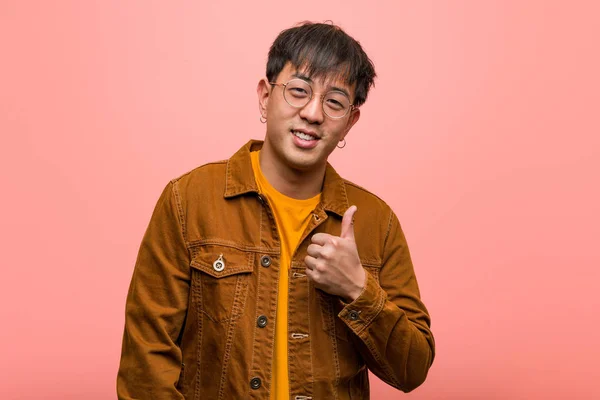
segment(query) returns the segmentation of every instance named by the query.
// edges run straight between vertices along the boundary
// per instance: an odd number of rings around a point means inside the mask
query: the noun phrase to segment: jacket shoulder
[[[218,161],[210,162],[196,167],[170,180],[171,184],[176,185],[180,191],[184,192],[202,187],[206,188],[208,184],[214,187],[224,186],[224,182],[225,172],[227,164],[227,160],[220,160]]]
[[[383,264],[385,244],[387,241],[395,214],[391,207],[381,198],[363,187],[344,179],[345,188],[349,206],[356,205],[357,209],[355,216],[355,228],[356,240],[363,265],[379,266]]]
[[[185,207],[188,204],[198,202],[212,201],[216,195],[222,196],[225,190],[225,177],[227,166],[227,160],[221,160],[204,164],[196,167],[170,180],[170,184],[173,185]]]
[[[173,184],[177,183],[184,184],[188,181],[194,181],[198,179],[204,180],[211,176],[218,176],[220,171],[224,173],[228,160],[224,159],[226,160],[221,160],[207,163],[196,167],[170,180]]]
[[[357,184],[346,179],[343,178],[348,199],[350,205],[355,204],[360,207],[359,203],[367,207],[371,210],[380,212],[388,215],[392,211],[391,208],[383,199],[372,192]]]

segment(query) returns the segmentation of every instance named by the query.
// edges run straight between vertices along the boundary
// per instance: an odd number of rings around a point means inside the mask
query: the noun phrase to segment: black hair
[[[281,32],[274,41],[269,51],[266,72],[267,78],[273,83],[288,61],[297,69],[306,68],[303,72],[312,77],[328,77],[338,78],[352,86],[356,82],[354,105],[358,107],[365,102],[370,87],[374,85],[375,72],[373,64],[357,41],[336,25],[324,23],[313,23],[307,21]]]

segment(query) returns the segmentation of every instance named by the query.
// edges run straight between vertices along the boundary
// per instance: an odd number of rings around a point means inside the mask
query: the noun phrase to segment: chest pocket
[[[191,267],[192,273],[191,282],[193,294],[201,312],[214,322],[221,322],[236,318],[241,314],[245,306],[250,278],[254,269],[254,253],[222,245],[203,245],[196,248],[192,255]]]

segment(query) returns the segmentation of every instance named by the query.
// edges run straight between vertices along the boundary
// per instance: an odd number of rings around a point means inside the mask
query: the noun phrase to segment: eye
[[[329,107],[333,109],[339,110],[344,109],[344,105],[339,101],[331,98],[326,100],[326,105]]]
[[[350,102],[348,98],[344,93],[337,91],[330,91],[325,97],[324,101],[325,101],[324,105],[330,109],[334,111],[341,111],[346,109],[350,107]]]
[[[305,88],[299,87],[288,87],[288,92],[292,95],[296,97],[304,97],[308,96],[308,92]]]

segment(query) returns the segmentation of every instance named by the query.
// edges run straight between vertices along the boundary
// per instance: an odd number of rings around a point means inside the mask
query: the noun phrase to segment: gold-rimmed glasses
[[[312,87],[309,83],[299,78],[295,78],[285,83],[268,82],[272,85],[279,86],[283,86],[283,96],[286,102],[293,107],[301,108],[307,105],[311,100],[314,93]],[[323,112],[330,118],[337,119],[345,117],[351,109],[356,108],[350,101],[348,97],[344,92],[337,90],[332,90],[324,94],[321,94],[321,100]]]

